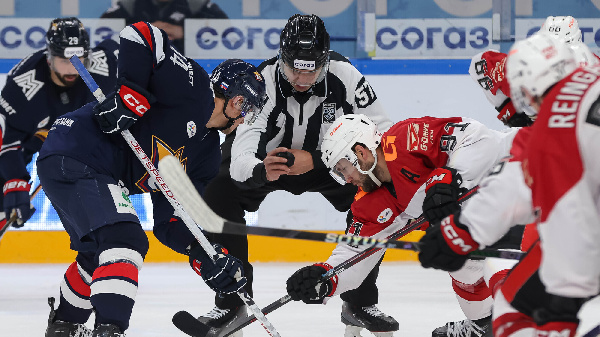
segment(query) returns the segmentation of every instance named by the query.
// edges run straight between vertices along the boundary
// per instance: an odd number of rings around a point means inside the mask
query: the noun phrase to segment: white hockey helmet
[[[600,63],[600,59],[582,42],[574,42],[568,45],[573,50],[576,62],[577,62],[577,66],[589,66],[594,65]]]
[[[529,102],[525,98],[523,91],[524,88],[534,97],[542,96],[546,90],[576,69],[577,65],[573,51],[569,46],[556,36],[545,33],[537,33],[526,39],[516,42],[511,48],[507,56],[506,67],[507,79],[510,86],[511,98],[517,111],[523,111],[534,120],[538,112],[529,106]]]
[[[544,31],[557,36],[561,39],[566,43],[581,42],[582,40],[582,34],[579,28],[578,21],[571,16],[548,16],[545,22],[541,27],[540,31]]]
[[[353,150],[355,144],[359,143],[363,144],[373,153],[376,159],[376,149],[381,142],[382,134],[378,129],[376,124],[365,115],[361,114],[346,114],[336,119],[325,134],[321,145],[322,159],[326,166],[331,169],[332,176],[341,184],[345,184],[345,178],[343,172],[335,167],[339,164],[349,164],[355,167],[362,173],[372,175],[371,172],[375,165],[369,171],[363,171],[358,164],[357,158]],[[340,163],[340,161],[348,161],[344,163]]]

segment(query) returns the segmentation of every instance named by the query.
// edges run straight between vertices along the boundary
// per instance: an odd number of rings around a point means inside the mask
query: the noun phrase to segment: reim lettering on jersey
[[[576,72],[570,76],[569,81],[565,82],[552,103],[551,110],[552,115],[548,121],[548,128],[573,128],[575,124],[576,113],[578,110],[580,102],[590,85],[595,82],[600,74],[600,67],[596,66],[592,66]]]

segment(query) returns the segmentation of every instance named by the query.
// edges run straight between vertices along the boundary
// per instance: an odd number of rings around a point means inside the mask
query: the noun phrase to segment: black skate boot
[[[211,328],[206,337],[222,337],[230,331],[239,323],[247,318],[247,309],[245,305],[234,309],[222,309],[216,306],[209,312],[202,316],[198,317],[198,320]],[[242,337],[243,335],[242,330],[240,330],[231,335],[231,337]]]
[[[125,334],[121,332],[120,328],[113,324],[99,324],[94,330],[92,336],[93,337],[125,337]]]
[[[472,321],[468,319],[461,321],[453,322],[449,322],[444,326],[435,329],[432,333],[432,337],[492,337],[492,325],[491,316],[489,316],[481,319]]]
[[[56,313],[54,308],[55,298],[53,297],[48,298],[48,303],[51,309],[48,321],[48,326],[45,333],[45,337],[92,337],[92,331],[87,328],[83,324],[66,322],[59,320],[55,319]]]
[[[393,337],[393,332],[399,330],[399,324],[394,318],[383,313],[374,305],[367,307],[359,307],[344,301],[342,308],[341,321],[346,325],[346,329],[344,337],[362,337],[359,332],[364,328],[371,332],[374,336],[381,337]]]

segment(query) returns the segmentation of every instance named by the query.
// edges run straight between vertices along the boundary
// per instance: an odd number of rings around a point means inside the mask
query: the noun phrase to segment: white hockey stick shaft
[[[122,130],[121,134],[137,157],[150,175],[155,179],[156,183],[166,198],[173,207],[176,213],[184,222],[205,251],[214,261],[217,253],[196,223],[188,214],[184,208],[178,201],[173,193],[152,162],[151,158],[147,156],[139,144],[129,130]],[[266,317],[243,288],[238,294],[252,312],[258,319],[269,334],[274,337],[281,337],[274,326],[268,321]],[[70,60],[88,87],[92,92],[98,101],[101,102],[106,98],[102,92],[80,60],[74,55]],[[181,164],[172,156],[167,156],[178,162],[177,165],[183,171]],[[192,182],[187,178],[191,187],[193,187]]]

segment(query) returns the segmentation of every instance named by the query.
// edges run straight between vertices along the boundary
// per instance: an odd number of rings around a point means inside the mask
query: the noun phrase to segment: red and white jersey
[[[600,93],[600,64],[588,67],[579,68],[555,85],[544,98],[536,121],[532,127],[532,133],[526,154],[522,163],[525,179],[532,190],[533,205],[540,213],[540,222],[538,226],[543,256],[540,268],[540,277],[549,293],[562,296],[583,298],[596,295],[600,290],[600,247],[598,243],[600,239],[600,104],[598,100]]]
[[[491,104],[495,107],[498,112],[497,118],[505,124],[509,118],[515,114],[515,109],[510,99],[510,88],[505,73],[506,54],[493,50],[489,50],[478,54],[473,57],[469,69],[469,74],[481,87],[484,91],[486,97]]]
[[[423,201],[425,196],[424,183],[433,170],[438,167],[447,166],[454,168],[460,173],[463,179],[462,187],[470,188],[478,184],[482,177],[503,157],[507,154],[516,130],[508,130],[501,132],[489,129],[479,122],[472,119],[456,117],[452,118],[442,118],[425,117],[421,118],[409,119],[397,123],[382,135],[382,147],[397,197],[397,201],[400,210],[415,218],[421,215]]]
[[[395,232],[403,228],[412,217],[402,213],[395,199],[385,187],[381,187],[372,192],[367,193],[359,189],[351,208],[353,215],[353,223],[349,230],[348,234],[378,238],[387,238]],[[386,249],[380,249],[358,263],[338,274],[338,284],[334,296],[358,287],[368,275],[384,253]],[[326,262],[334,267],[349,259],[368,248],[367,246],[353,246],[345,244],[338,244]]]
[[[462,209],[459,219],[460,223],[466,225],[474,240],[484,247],[494,244],[513,226],[517,224],[526,224],[534,222],[535,218],[532,207],[531,190],[526,184],[521,167],[521,162],[532,128],[520,128],[513,140],[510,155],[501,160],[480,183],[478,191]]]

